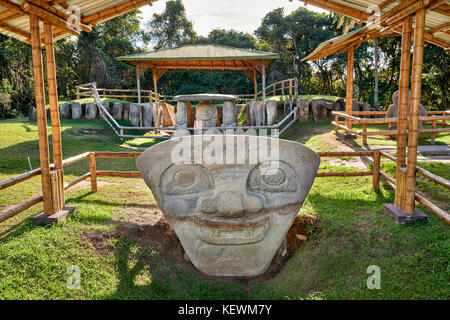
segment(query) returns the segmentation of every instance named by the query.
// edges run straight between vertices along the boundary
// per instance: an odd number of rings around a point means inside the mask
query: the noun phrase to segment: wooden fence
[[[142,154],[137,152],[88,152],[70,158],[63,161],[63,167],[85,159],[89,157],[89,172],[88,172],[69,182],[64,184],[64,190],[71,188],[82,181],[90,178],[92,192],[97,192],[97,177],[104,177],[102,176],[112,177],[137,178],[141,176],[138,171],[125,172],[121,171],[107,171],[97,170],[96,161],[97,158],[137,158]],[[338,152],[320,152],[318,153],[321,158],[328,157],[372,157],[373,161],[373,167],[371,171],[349,172],[318,172],[317,178],[338,177],[372,176],[372,186],[375,190],[379,190],[380,180],[382,176],[395,190],[395,179],[382,171],[380,166],[381,156],[396,162],[396,157],[382,151],[370,151]],[[0,223],[26,210],[43,201],[43,196],[38,196],[30,200],[13,208],[8,210],[0,215]],[[42,174],[39,168],[18,176],[0,181],[0,190],[6,189],[15,185],[26,181],[33,177]],[[434,204],[422,195],[415,193],[416,200],[427,208],[432,212],[443,219],[450,224],[450,215],[444,210]],[[450,189],[450,181],[417,166],[417,173],[433,182]],[[52,164],[50,169],[54,170],[54,165]]]
[[[367,136],[395,136],[398,134],[397,130],[375,131],[367,131],[369,125],[380,124],[389,124],[398,122],[398,118],[365,118],[360,116],[385,116],[386,112],[373,111],[363,112],[352,112],[352,116],[343,112],[333,111],[332,114],[336,118],[332,122],[337,133],[340,128],[348,134],[355,134],[363,137],[363,143],[367,145]],[[431,143],[434,144],[437,133],[450,132],[450,128],[446,128],[446,121],[450,119],[450,111],[428,111],[426,117],[419,117],[419,120],[424,124],[431,124],[433,129],[423,129],[419,130],[419,133],[431,133]],[[362,132],[349,127],[344,121],[340,121],[340,117],[352,122],[351,124],[362,125]],[[441,125],[441,128],[436,128],[439,121]]]

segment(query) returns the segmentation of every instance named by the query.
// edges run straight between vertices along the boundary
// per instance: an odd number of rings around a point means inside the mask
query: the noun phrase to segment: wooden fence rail
[[[88,152],[67,159],[63,161],[63,167],[75,163],[84,159],[89,158],[89,172],[69,182],[64,184],[64,191],[89,178],[90,178],[92,192],[97,192],[97,178],[102,176],[136,178],[141,177],[140,172],[134,171],[97,171],[96,158],[137,158],[142,154],[138,152]],[[390,176],[381,170],[380,166],[381,156],[396,162],[396,157],[382,151],[376,151],[334,152],[318,152],[320,157],[373,157],[373,167],[372,171],[351,172],[318,172],[317,178],[328,177],[342,177],[365,176],[372,176],[372,185],[375,190],[379,190],[380,181],[380,177],[384,178],[386,182],[395,188],[395,179]],[[43,201],[43,196],[38,196],[30,200],[13,208],[8,210],[0,215],[0,223],[26,210]],[[0,189],[6,189],[42,173],[39,168],[13,178],[0,181]],[[438,216],[450,223],[450,215],[420,194],[416,193],[416,200]],[[417,173],[434,182],[447,188],[450,188],[450,181],[436,175],[422,168],[417,167]],[[52,164],[51,168],[55,168]]]
[[[395,130],[381,131],[367,131],[367,126],[377,124],[389,124],[398,122],[398,118],[367,118],[357,117],[357,116],[380,115],[386,115],[385,111],[379,112],[374,111],[362,112],[352,112],[352,115],[342,112],[333,111],[332,114],[335,118],[332,122],[337,133],[340,128],[348,134],[358,135],[363,137],[363,143],[367,145],[367,136],[395,136],[399,133]],[[419,121],[425,124],[431,124],[433,129],[423,129],[419,130],[419,133],[431,133],[431,143],[434,144],[437,132],[438,133],[450,132],[450,128],[446,128],[446,121],[450,119],[450,113],[449,109],[444,111],[428,111],[426,117],[419,117]],[[347,125],[344,121],[340,121],[340,118],[344,118],[352,124],[362,125],[362,131],[355,130]],[[437,128],[437,122],[441,121],[441,128]]]

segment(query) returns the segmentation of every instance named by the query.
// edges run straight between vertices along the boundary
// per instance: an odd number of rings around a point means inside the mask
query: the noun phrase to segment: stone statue
[[[399,89],[393,94],[392,98],[393,104],[389,106],[389,107],[386,113],[386,118],[398,118],[399,93]],[[422,117],[426,117],[427,113],[425,109],[421,103],[420,105],[419,112],[419,116]],[[409,91],[408,103],[407,112],[407,119],[409,119],[410,105],[411,96],[411,92]],[[389,124],[388,129],[391,130],[396,130],[397,128],[397,122],[393,122]],[[422,122],[419,121],[419,128],[421,128]],[[409,127],[409,123],[407,121],[407,128]]]
[[[224,133],[227,134],[234,134],[234,127],[235,129],[237,124],[236,111],[236,107],[234,102],[229,101],[225,101],[223,105],[222,112],[223,112],[222,119],[223,123],[222,124],[222,128],[225,128]]]
[[[150,188],[159,206],[181,242],[187,256],[194,266],[205,274],[217,276],[257,276],[266,272],[275,255],[279,250],[313,183],[320,163],[320,158],[314,151],[296,142],[263,137],[235,135],[221,136],[198,136],[192,135],[162,142],[149,148],[137,160],[137,165],[146,183]],[[211,160],[211,149],[214,149],[214,161]],[[263,148],[269,156],[263,157]],[[194,151],[191,155],[191,145]]]
[[[200,101],[196,107],[196,115],[194,125],[195,128],[216,127],[217,120],[216,119],[217,114],[217,110],[216,106],[212,103],[207,101]],[[198,134],[210,133],[217,134],[221,134],[220,130],[216,129],[210,129],[205,132],[202,130],[196,130],[195,133]]]
[[[180,100],[177,104],[177,108],[175,116],[175,125],[177,128],[174,132],[172,136],[173,138],[176,137],[180,137],[190,135],[190,133],[187,129],[187,106],[186,102],[182,102]]]

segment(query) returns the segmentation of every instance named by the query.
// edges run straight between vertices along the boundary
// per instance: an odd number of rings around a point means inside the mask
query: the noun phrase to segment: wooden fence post
[[[435,145],[433,144],[435,144],[436,132],[432,132],[431,137],[431,144]],[[436,129],[436,120],[432,120],[432,128],[435,129]]]
[[[380,165],[381,155],[380,151],[374,151],[373,158],[373,189],[375,190],[379,190],[380,182]]]
[[[93,193],[96,193],[97,191],[97,180],[96,165],[96,161],[95,152],[91,152],[90,154],[89,152],[89,165],[90,171],[91,185],[91,189]]]
[[[363,144],[367,144],[367,137],[366,133],[367,131],[367,124],[365,123],[362,124],[363,132]]]

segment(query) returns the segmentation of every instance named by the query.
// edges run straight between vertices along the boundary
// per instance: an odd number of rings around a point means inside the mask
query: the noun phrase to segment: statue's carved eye
[[[248,180],[248,189],[255,192],[292,192],[297,190],[298,186],[298,179],[293,169],[287,163],[279,161],[281,162],[274,163],[268,162],[260,164],[251,171]]]
[[[278,186],[282,184],[285,180],[286,179],[286,175],[284,171],[282,169],[278,168],[270,168],[266,170],[267,171],[263,173],[262,172],[264,181],[269,185],[274,186]]]
[[[200,192],[212,189],[212,180],[207,170],[200,165],[189,165],[184,164],[180,165],[173,165],[164,172],[161,177],[161,182],[163,193],[170,195],[180,195]]]
[[[195,181],[195,176],[193,172],[188,170],[181,170],[177,172],[176,172],[174,176],[174,179],[177,185],[181,187],[188,187],[192,185]]]

